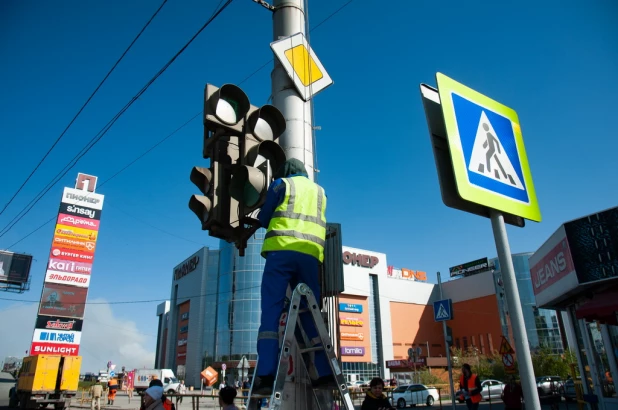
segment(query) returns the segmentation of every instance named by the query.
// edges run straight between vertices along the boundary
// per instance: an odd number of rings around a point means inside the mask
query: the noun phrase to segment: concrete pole
[[[503,215],[499,211],[491,210],[490,215],[498,257],[500,264],[505,294],[513,331],[513,338],[515,342],[516,357],[519,363],[519,368],[521,383],[523,394],[526,399],[526,409],[531,410],[539,410],[541,409],[531,357],[524,319],[516,279],[514,268]]]
[[[304,163],[310,179],[314,182],[314,163],[311,103],[303,101],[285,70],[275,56],[275,65],[271,74],[272,84],[272,104],[280,110],[286,120],[286,130],[283,135],[279,137],[278,142],[286,154],[287,159],[296,158]],[[306,34],[304,0],[275,0],[273,5],[277,8],[273,14],[273,35],[274,41],[298,33]]]

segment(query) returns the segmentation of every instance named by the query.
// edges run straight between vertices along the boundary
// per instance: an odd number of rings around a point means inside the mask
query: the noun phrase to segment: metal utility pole
[[[278,142],[285,152],[287,159],[296,158],[304,163],[310,180],[314,181],[314,162],[311,101],[305,103],[298,93],[292,81],[279,61],[275,58],[275,65],[271,74],[272,84],[272,104],[280,110],[286,120],[286,131],[279,137]],[[274,0],[275,10],[273,14],[273,41],[298,33],[306,34],[304,0]]]
[[[516,355],[519,365],[519,371],[524,397],[526,397],[526,406],[528,409],[535,410],[541,409],[531,357],[529,346],[517,284],[503,215],[501,212],[491,209],[490,214],[497,252],[502,274],[502,278],[513,331],[513,337],[515,344]]]
[[[448,338],[446,321],[442,321],[443,330],[445,343],[446,357],[448,366],[449,382],[451,395],[452,409],[456,410],[455,395],[453,379],[452,366],[451,360],[450,349]],[[440,299],[441,301],[443,298],[443,294],[442,287],[441,276],[440,272],[437,272],[437,278],[439,287]]]

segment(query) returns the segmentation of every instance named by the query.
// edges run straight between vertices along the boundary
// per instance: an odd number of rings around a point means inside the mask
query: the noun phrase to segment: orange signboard
[[[362,319],[358,318],[353,318],[350,317],[346,318],[340,318],[340,325],[351,326],[361,327],[364,325],[364,321]]]
[[[359,332],[360,333],[358,333],[341,332],[340,339],[342,340],[359,341],[363,341],[364,339],[364,334]]]

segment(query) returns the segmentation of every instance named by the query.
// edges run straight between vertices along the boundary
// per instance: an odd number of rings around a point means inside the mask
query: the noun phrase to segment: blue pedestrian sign
[[[114,372],[113,370],[109,372],[109,376],[112,377],[116,376],[115,375],[115,370]]]
[[[439,73],[437,79],[440,99],[458,193],[465,200],[527,219],[540,222],[541,216],[529,166],[517,113],[513,110]]]
[[[438,322],[452,320],[452,304],[451,299],[444,299],[446,300],[441,300],[433,302],[434,315],[434,319]]]

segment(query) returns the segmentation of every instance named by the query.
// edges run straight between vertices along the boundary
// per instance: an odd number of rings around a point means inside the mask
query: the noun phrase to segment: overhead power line
[[[199,111],[174,131],[156,143],[122,168],[109,178],[98,185],[101,187],[106,183],[110,181],[119,175],[139,160],[145,156],[194,120],[203,113],[203,111]],[[311,32],[319,27],[354,1],[355,0],[349,0],[325,18],[310,29]],[[57,218],[54,216],[20,239],[8,247],[7,250],[12,248],[38,231],[48,224],[52,222]],[[270,59],[264,63],[238,83],[239,86],[246,82],[271,63],[274,59]]]
[[[119,301],[93,302],[75,303],[75,305],[101,305],[136,304],[163,302],[169,300],[169,297],[164,299],[135,300]],[[220,291],[195,295],[186,297],[178,298],[178,300],[184,301],[197,298],[222,294],[232,293],[258,288],[262,285],[257,285],[244,288],[238,288],[234,290],[219,292]],[[11,301],[16,301],[26,303],[39,303],[43,300],[24,300],[12,298],[0,298],[0,300]]]
[[[12,196],[0,211],[1,216],[8,207],[25,186],[63,137],[102,86],[140,37],[167,2],[169,0],[164,0],[159,7],[125,50],[88,98],[52,145]]]
[[[88,152],[104,137],[114,124],[146,91],[171,65],[188,47],[199,35],[208,26],[231,4],[233,0],[227,0],[206,22],[193,36],[142,88],[81,150],[52,180],[27,206],[0,231],[0,237],[2,237],[7,233],[29,213],[30,211],[49,191],[54,186],[75,166],[84,155]]]

